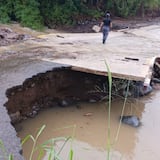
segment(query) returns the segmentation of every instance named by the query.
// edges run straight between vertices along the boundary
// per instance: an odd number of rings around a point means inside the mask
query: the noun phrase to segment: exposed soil
[[[81,33],[92,33],[94,32],[92,28],[94,24],[95,25],[99,25],[101,21],[99,20],[95,21],[87,21],[74,26],[65,26],[57,28],[56,30],[52,29],[45,29],[43,32],[33,31],[32,30],[21,27],[17,24],[5,25],[1,24],[0,27],[0,46],[5,46],[10,45],[14,43],[26,40],[35,36],[39,34],[58,32],[62,32]],[[112,21],[113,25],[112,30],[118,30],[128,28],[133,29],[131,28],[135,28],[142,27],[159,23],[160,19],[160,17],[154,18],[143,18],[124,19],[116,17]]]
[[[63,68],[55,69],[52,71],[48,71],[45,73],[40,73],[28,79],[26,79],[22,85],[12,87],[6,91],[6,95],[8,100],[5,105],[11,118],[12,123],[16,123],[20,121],[29,117],[35,117],[41,109],[48,108],[56,106],[65,107],[73,104],[77,104],[81,101],[90,102],[99,102],[108,99],[108,89],[107,84],[108,84],[106,76],[102,76],[74,71],[70,70],[70,68],[65,68],[61,67]],[[111,98],[117,98],[116,94],[120,94],[122,96],[123,91],[125,90],[124,81],[114,79],[114,84],[112,93],[116,93]],[[122,85],[123,83],[123,87],[121,87]]]
[[[151,17],[139,18],[138,17],[134,18],[123,19],[118,17],[114,17],[112,20],[113,26],[112,25],[112,30],[117,30],[129,28],[131,29],[135,28],[142,27],[155,24],[160,22],[160,17],[154,17],[156,18]],[[99,20],[95,21],[87,21],[75,26],[71,27],[62,27],[59,29],[66,31],[66,32],[79,33],[90,33],[95,32],[92,29],[93,25],[100,25],[101,21],[102,20]]]
[[[91,21],[93,22],[88,21],[75,26],[69,27],[60,27],[57,29],[46,29],[42,32],[36,31],[34,31],[28,28],[22,27],[19,24],[15,23],[8,25],[0,24],[0,47],[12,45],[17,43],[22,42],[28,39],[31,39],[40,40],[36,37],[39,35],[50,33],[59,33],[63,32],[80,33],[89,33],[94,32],[92,28],[94,25],[98,25],[100,24],[100,20],[96,21]],[[113,26],[112,30],[115,31],[122,29],[129,28],[127,29],[142,27],[159,23],[160,21],[160,17],[154,18],[147,18],[141,19],[143,18],[126,19],[118,18],[118,17],[113,19]],[[52,48],[39,48],[41,49],[35,48],[37,49],[30,50],[28,54],[28,52],[18,53],[12,50],[0,53],[0,60],[3,60],[9,57],[13,57],[11,56],[17,57],[21,57],[25,56],[29,54],[30,57],[41,55],[45,52],[45,56],[49,56],[51,55],[46,55],[46,50],[47,50],[49,54],[51,49],[52,51]]]

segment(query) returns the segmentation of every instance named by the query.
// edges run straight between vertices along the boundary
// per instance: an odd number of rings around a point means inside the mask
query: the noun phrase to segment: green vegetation
[[[110,160],[110,155],[111,145],[110,130],[111,126],[110,128],[110,123],[111,115],[110,117],[111,111],[111,107],[112,93],[112,76],[108,65],[106,61],[105,60],[106,69],[107,67],[108,77],[108,82],[109,92],[109,96],[108,111],[108,130],[107,145],[107,160]]]
[[[9,160],[13,160],[13,156],[10,154],[8,155],[3,142],[0,138],[0,149],[2,153],[0,156],[0,159]]]
[[[30,155],[28,160],[32,160],[34,159],[33,157],[36,152],[38,153],[37,158],[37,160],[41,160],[46,154],[47,152],[47,159],[50,160],[61,160],[60,156],[59,156],[61,152],[64,148],[64,147],[69,140],[71,141],[70,149],[68,154],[69,158],[69,160],[73,160],[74,151],[73,150],[72,146],[75,134],[76,125],[69,126],[62,128],[57,129],[59,130],[72,128],[72,135],[68,137],[58,137],[50,139],[44,142],[43,144],[39,145],[37,143],[39,138],[46,126],[44,124],[38,131],[35,137],[32,136],[34,135],[27,135],[22,142],[22,146],[23,145],[30,139],[31,139],[33,143]],[[56,147],[56,142],[61,141],[64,143],[63,144],[58,150],[54,147]]]
[[[16,21],[20,23],[25,26],[35,29],[42,29],[44,25],[50,28],[54,28],[63,25],[71,25],[75,24],[79,21],[90,20],[99,18],[108,10],[115,16],[125,17],[132,16],[141,15],[143,18],[147,14],[152,14],[158,12],[160,8],[160,0],[122,0],[53,0],[23,0],[4,0],[0,2],[0,23],[8,23],[12,21]]]

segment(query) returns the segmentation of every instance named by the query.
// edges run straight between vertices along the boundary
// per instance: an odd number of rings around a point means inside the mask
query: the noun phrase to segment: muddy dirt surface
[[[49,57],[53,57],[54,44],[52,47],[39,47],[33,45],[33,41],[39,42],[44,40],[36,37],[40,35],[47,33],[73,32],[91,32],[91,28],[87,26],[81,26],[76,28],[69,28],[64,31],[50,30],[46,30],[43,32],[39,32],[33,31],[27,28],[23,28],[16,24],[10,25],[0,25],[0,53],[0,70],[1,74],[0,78],[1,82],[1,89],[0,94],[2,95],[0,99],[1,106],[7,101],[5,94],[5,92],[7,89],[12,87],[23,83],[25,79],[31,77],[39,72],[43,72],[45,70],[50,69],[55,66],[52,62],[51,64],[46,61],[41,62],[32,60],[35,58],[41,57],[42,58]],[[3,115],[3,112],[5,116],[1,116],[0,120],[4,123],[1,127],[0,135],[5,135],[2,139],[6,142],[5,145],[10,147],[6,152],[12,152],[16,154],[20,152],[20,143],[19,139],[16,139],[16,133],[11,126],[6,130],[8,131],[2,132],[6,129],[5,125],[9,127],[10,120],[3,106],[0,110]],[[140,21],[136,20],[132,21],[120,20],[118,19],[114,21],[114,29],[122,29],[126,28],[139,27],[158,23],[157,19],[150,21]],[[75,59],[75,54],[70,55],[66,54],[62,54],[62,58],[67,57]],[[26,43],[25,43],[27,39],[31,40],[29,41],[30,48],[26,48]],[[22,159],[21,155],[17,155],[17,160]],[[54,56],[59,58],[59,55],[54,54]],[[15,139],[15,143],[10,140]],[[8,139],[9,135],[11,139]]]
[[[16,23],[8,25],[0,24],[0,45],[3,49],[3,52],[0,52],[0,61],[9,57],[20,57],[27,56],[32,57],[37,56],[35,57],[41,56],[50,57],[52,56],[51,51],[52,53],[53,48],[44,47],[40,47],[36,48],[36,47],[29,49],[31,50],[21,52],[17,52],[13,49],[8,50],[6,47],[10,45],[11,46],[14,44],[19,44],[17,43],[24,42],[24,44],[26,40],[42,41],[42,39],[36,38],[40,35],[51,33],[67,33],[65,32],[72,33],[91,33],[95,32],[92,29],[93,25],[99,25],[101,21],[97,21],[93,24],[83,24],[72,27],[62,27],[57,30],[53,29],[46,29],[42,32],[34,31],[30,29],[25,27],[21,27],[20,25]],[[160,19],[160,17],[156,17],[158,18],[148,18],[142,19],[136,18],[132,20],[123,19],[119,18],[114,18],[113,21],[113,26],[112,30],[114,31],[128,28],[129,29],[142,27],[152,25],[159,23]],[[71,58],[74,58],[74,55],[71,55]],[[7,50],[4,52],[5,48]],[[23,46],[20,48],[23,49]],[[66,54],[65,57],[67,56]]]
[[[0,46],[3,46],[10,45],[13,43],[28,39],[32,37],[33,39],[33,37],[43,33],[54,33],[58,32],[65,33],[63,32],[74,33],[91,33],[95,32],[92,29],[93,25],[100,25],[100,21],[95,21],[94,23],[90,23],[77,25],[72,27],[61,27],[57,29],[44,29],[44,31],[42,32],[34,31],[28,28],[24,27],[20,27],[20,25],[16,23],[14,24],[8,25],[0,24]],[[128,28],[132,29],[135,28],[142,27],[150,25],[154,25],[160,22],[160,17],[154,18],[148,18],[140,19],[142,18],[125,19],[119,18],[117,17],[112,20],[113,25],[112,29],[115,30],[123,29]]]
[[[112,20],[113,25],[112,30],[116,30],[130,28],[130,29],[142,27],[155,24],[159,23],[160,19],[160,17],[153,18],[149,17],[143,18],[133,18],[123,19],[118,17],[114,17]],[[99,20],[92,22],[91,23],[87,21],[85,24],[85,22],[79,25],[78,25],[71,27],[62,27],[60,28],[64,30],[63,31],[67,32],[76,33],[92,33],[93,31],[92,29],[93,25],[98,25],[102,22]]]

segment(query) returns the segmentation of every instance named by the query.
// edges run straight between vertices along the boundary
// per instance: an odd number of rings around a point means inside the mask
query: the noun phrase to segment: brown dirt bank
[[[131,17],[126,19],[117,17],[114,17],[112,20],[113,25],[112,30],[116,30],[128,28],[132,29],[133,28],[143,27],[146,26],[156,24],[160,22],[160,17],[147,17],[143,18],[135,17]],[[102,20],[96,20],[94,21],[88,21],[81,23],[81,24],[70,27],[60,27],[60,30],[62,30],[66,32],[79,33],[90,33],[95,32],[92,29],[93,25],[100,25],[101,21]]]
[[[0,46],[4,46],[14,44],[12,43],[23,41],[21,40],[26,40],[29,38],[34,37],[41,34],[57,32],[61,32],[80,33],[90,33],[94,32],[92,29],[93,25],[99,25],[101,21],[101,20],[88,21],[88,20],[73,26],[60,26],[55,29],[47,29],[47,28],[42,31],[35,31],[25,27],[21,27],[18,23],[14,23],[6,25],[4,24],[0,24]],[[125,19],[117,17],[114,17],[112,20],[113,25],[112,30],[118,30],[128,28],[132,29],[133,28],[143,27],[146,26],[156,24],[160,22],[160,17],[154,17],[156,18],[149,17],[141,18],[137,17],[135,18],[131,18]]]
[[[38,40],[37,36],[44,34],[53,33],[71,32],[72,33],[87,33],[94,32],[92,29],[93,25],[99,25],[100,23],[100,21],[95,21],[93,22],[88,22],[85,24],[81,24],[74,26],[66,27],[60,27],[56,29],[45,29],[45,30],[40,32],[40,31],[31,30],[31,29],[25,27],[21,27],[18,23],[13,23],[8,25],[2,24],[0,24],[0,47],[14,45],[12,44],[17,44],[24,41],[29,39],[33,39]],[[129,28],[129,29],[142,27],[151,25],[156,24],[160,22],[160,17],[152,18],[143,18],[145,19],[139,18],[132,18],[126,19],[118,18],[118,17],[113,19],[113,26],[112,30],[116,31],[117,30],[122,29]],[[10,50],[12,51],[8,51],[1,53],[0,51],[0,60],[6,59],[6,58],[14,56],[14,57],[18,56],[24,56],[29,53],[25,52],[24,54],[24,52],[19,54],[14,51]],[[42,54],[41,50],[38,54],[38,51],[36,54],[30,53],[33,56],[37,56]]]

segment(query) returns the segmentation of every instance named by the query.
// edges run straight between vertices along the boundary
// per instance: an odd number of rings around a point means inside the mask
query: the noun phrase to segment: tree
[[[141,13],[141,16],[144,17],[145,16],[145,12],[147,9],[151,10],[156,9],[160,7],[160,0],[139,0],[139,4]]]
[[[20,1],[22,0],[16,0],[14,4],[14,9],[15,15],[18,21],[24,26],[25,26],[35,29],[41,29],[43,25],[43,19],[41,15],[40,14],[39,8],[39,4],[37,0],[26,0]]]
[[[10,22],[11,18],[10,16],[12,15],[13,11],[13,7],[12,0],[2,0],[4,1],[0,1],[0,22],[2,23],[6,23]]]

